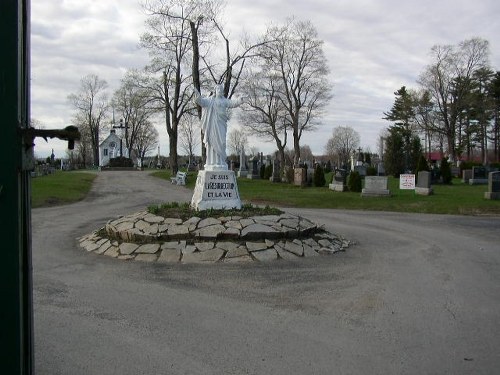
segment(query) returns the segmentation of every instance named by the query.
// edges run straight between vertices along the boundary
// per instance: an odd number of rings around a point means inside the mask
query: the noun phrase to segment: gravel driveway
[[[192,193],[187,189],[150,176],[145,172],[100,172],[87,199],[73,205],[33,210],[33,254],[36,374],[411,374],[492,374],[500,367],[500,217],[472,217],[310,209],[288,209],[356,242],[347,252],[296,261],[278,261],[266,263],[197,265],[173,265],[123,261],[84,252],[76,243],[76,238],[102,226],[109,218],[142,210],[149,205],[170,201],[189,201]]]

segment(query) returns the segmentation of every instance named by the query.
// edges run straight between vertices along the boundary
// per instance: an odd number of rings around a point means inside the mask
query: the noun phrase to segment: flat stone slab
[[[145,262],[172,263],[245,263],[255,261],[262,262],[286,260],[299,260],[304,258],[335,254],[346,249],[350,245],[349,241],[337,235],[328,232],[305,218],[289,214],[258,216],[244,218],[237,216],[203,219],[196,217],[185,220],[174,218],[165,218],[143,211],[111,220],[101,229],[79,238],[79,245],[87,251],[123,260],[135,260]]]

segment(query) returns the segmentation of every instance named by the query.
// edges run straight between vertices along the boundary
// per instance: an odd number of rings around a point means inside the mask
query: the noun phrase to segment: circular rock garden
[[[242,217],[243,216],[211,217],[206,218],[192,217],[186,220],[155,215],[147,211],[144,211],[110,220],[103,228],[79,238],[79,245],[87,251],[120,259],[153,262],[178,263],[197,263],[270,261],[279,259],[292,260],[323,255],[330,255],[346,249],[351,242],[339,236],[328,232],[321,227],[302,217],[286,213],[273,215]]]

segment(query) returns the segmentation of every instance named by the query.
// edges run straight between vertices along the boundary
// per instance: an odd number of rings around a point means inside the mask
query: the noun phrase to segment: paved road
[[[345,253],[293,262],[278,261],[264,264],[227,265],[171,265],[121,261],[85,252],[77,248],[75,238],[91,231],[117,215],[135,212],[153,203],[190,200],[190,191],[140,172],[107,172],[99,175],[91,193],[85,201],[69,206],[33,210],[34,303],[35,315],[35,353],[37,374],[393,374],[492,374],[500,369],[500,218],[427,215],[329,210],[292,210],[358,243]]]

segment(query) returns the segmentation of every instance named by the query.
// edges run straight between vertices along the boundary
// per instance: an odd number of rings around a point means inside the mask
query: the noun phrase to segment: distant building
[[[110,133],[106,139],[99,145],[100,161],[100,166],[107,166],[112,158],[116,158],[116,157],[120,156],[120,138],[116,134],[115,130],[113,128]]]

